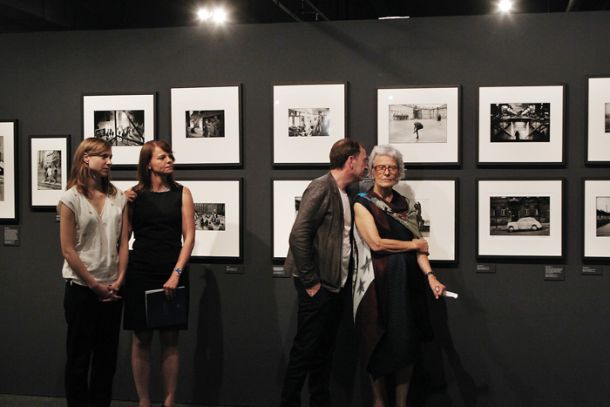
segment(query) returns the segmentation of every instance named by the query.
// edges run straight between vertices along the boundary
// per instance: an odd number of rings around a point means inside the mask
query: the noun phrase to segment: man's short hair
[[[330,168],[335,169],[342,168],[347,160],[351,156],[356,156],[360,153],[360,149],[363,148],[362,144],[354,140],[348,138],[344,138],[334,143],[332,147],[329,155],[330,161]]]

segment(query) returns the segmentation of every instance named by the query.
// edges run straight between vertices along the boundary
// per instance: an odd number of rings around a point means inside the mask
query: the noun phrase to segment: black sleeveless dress
[[[371,259],[375,278],[362,299],[356,316],[355,325],[360,334],[360,347],[361,357],[369,373],[375,378],[386,376],[410,365],[415,362],[420,343],[431,340],[433,335],[427,306],[428,284],[418,264],[415,250],[397,253],[385,252],[371,252]],[[355,201],[365,207],[372,215],[381,238],[409,241],[414,238],[413,233],[378,207],[369,199],[358,195]],[[409,203],[406,198],[394,191],[392,202],[387,205],[396,213],[406,212],[409,208]],[[380,198],[371,190],[366,196]]]
[[[154,289],[160,289],[172,273],[182,247],[182,185],[169,191],[160,193],[148,191],[140,192],[132,205],[132,226],[135,238],[133,249],[130,253],[123,294],[124,298],[124,316],[123,327],[127,330],[143,330],[148,329],[146,322],[144,298],[144,291]],[[188,277],[186,269],[180,277],[179,286],[186,285],[188,297]],[[187,325],[172,327],[179,329],[187,329]]]

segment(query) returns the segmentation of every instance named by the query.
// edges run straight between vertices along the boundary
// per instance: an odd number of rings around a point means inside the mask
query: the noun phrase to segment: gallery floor
[[[0,407],[65,407],[65,399],[53,397],[38,397],[14,395],[0,394]],[[137,407],[137,402],[127,401],[113,401],[111,405],[113,407]],[[213,406],[202,406],[191,404],[176,404],[176,407],[215,407]]]

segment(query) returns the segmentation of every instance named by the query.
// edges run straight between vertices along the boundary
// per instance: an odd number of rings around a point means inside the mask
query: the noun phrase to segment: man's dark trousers
[[[310,407],[327,407],[331,405],[329,387],[332,359],[337,331],[343,304],[342,294],[330,292],[323,287],[311,298],[299,279],[295,277],[294,281],[298,297],[298,314],[297,331],[292,348],[282,391],[281,402],[281,407],[297,407],[301,405],[301,390],[307,376],[309,379]]]

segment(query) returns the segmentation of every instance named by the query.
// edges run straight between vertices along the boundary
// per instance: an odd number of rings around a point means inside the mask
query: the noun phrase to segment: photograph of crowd
[[[185,111],[186,121],[186,137],[189,138],[217,137],[225,137],[225,114],[224,110],[206,110],[202,111]]]
[[[195,218],[196,230],[201,230],[226,231],[225,210],[225,203],[195,203]]]
[[[447,104],[389,104],[389,140],[390,144],[406,143],[447,143]]]
[[[610,197],[605,196],[596,197],[596,236],[603,237],[610,236]]]
[[[144,134],[144,110],[106,110],[104,111],[94,111],[95,137],[103,139],[107,141],[113,146],[138,146],[143,145],[145,141]]]
[[[610,133],[610,103],[605,103],[605,133]]]
[[[491,142],[550,142],[550,103],[494,103],[490,105]]]
[[[62,186],[61,150],[40,150],[36,153],[38,157],[37,162],[37,190],[61,190]]]
[[[490,235],[504,235],[513,234],[519,236],[550,236],[550,196],[492,196],[490,199]]]
[[[4,201],[4,137],[0,135],[0,201]]]
[[[288,133],[289,137],[305,137],[330,136],[330,118],[329,116],[330,108],[292,108],[288,110]]]

